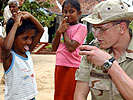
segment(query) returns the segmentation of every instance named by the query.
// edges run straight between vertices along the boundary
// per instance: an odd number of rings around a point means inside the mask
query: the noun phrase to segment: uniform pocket
[[[111,83],[110,78],[108,75],[108,74],[101,73],[91,72],[90,75],[89,87],[92,88],[98,89],[101,90],[110,90]]]
[[[90,74],[89,87],[91,91],[92,95],[92,97],[97,98],[99,100],[109,100],[110,96],[111,84],[109,77],[107,76],[103,73],[93,73],[91,72]]]

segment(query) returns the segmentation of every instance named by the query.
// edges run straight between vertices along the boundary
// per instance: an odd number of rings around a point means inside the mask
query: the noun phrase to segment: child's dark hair
[[[62,10],[65,8],[63,7],[69,3],[79,12],[81,8],[80,6],[80,2],[77,0],[65,0],[65,1],[62,6]]]
[[[35,30],[35,33],[37,33],[37,30],[35,26],[30,19],[25,19],[23,20],[22,21],[22,25],[18,27],[16,32],[15,37],[23,33],[28,30],[33,29]],[[6,26],[6,32],[7,36],[13,26],[14,22],[15,21],[11,18],[10,18],[7,23]]]

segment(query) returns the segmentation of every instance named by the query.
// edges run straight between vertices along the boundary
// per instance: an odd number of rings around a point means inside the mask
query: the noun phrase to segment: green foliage
[[[133,33],[133,21],[132,21],[129,26],[130,30],[131,28]]]
[[[7,0],[0,0],[0,22],[4,19],[3,15],[4,9],[7,4]]]
[[[94,38],[94,36],[92,32],[90,32],[89,34],[88,32],[86,39],[86,43],[89,44]]]
[[[51,25],[52,27],[51,21],[54,21],[54,18],[57,16],[54,14],[51,15],[45,14],[45,12],[40,9],[42,9],[49,8],[54,6],[52,3],[51,5],[49,0],[48,1],[38,2],[32,1],[34,2],[29,2],[29,0],[25,0],[25,1],[21,8],[19,9],[22,11],[26,11],[30,13],[35,17],[36,17],[39,22],[44,26],[50,27]]]
[[[3,15],[0,15],[0,22],[4,19]]]
[[[44,26],[50,27],[51,25],[52,27],[51,21],[54,21],[54,19],[56,16],[56,14],[54,14],[50,15],[46,14],[41,10],[39,9],[44,9],[53,7],[54,5],[49,2],[51,1],[47,0],[43,0],[43,2],[38,2],[32,1],[34,2],[29,2],[29,0],[25,0],[25,1],[20,9],[22,11],[26,11],[30,13],[37,18],[40,23]],[[2,21],[4,19],[3,16],[4,9],[7,4],[7,1],[5,0],[0,0],[0,9],[1,7],[0,12],[0,21]]]
[[[52,49],[52,45],[50,44],[46,46],[45,47],[45,48],[50,49]]]

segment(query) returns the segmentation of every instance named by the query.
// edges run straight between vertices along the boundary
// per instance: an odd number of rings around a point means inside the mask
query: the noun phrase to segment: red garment
[[[75,72],[78,68],[71,67],[57,66],[56,65],[55,72],[55,87],[54,100],[73,100],[74,96],[74,94],[76,83],[75,76]]]

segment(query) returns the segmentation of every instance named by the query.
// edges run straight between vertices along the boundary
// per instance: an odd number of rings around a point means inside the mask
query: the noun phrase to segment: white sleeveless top
[[[12,50],[12,61],[11,65],[7,71],[5,73],[5,100],[29,100],[35,97],[36,96],[38,91],[37,92],[37,87],[35,79],[35,75],[33,69],[33,64],[31,56],[29,51],[26,52],[27,58],[25,58],[17,54]]]

